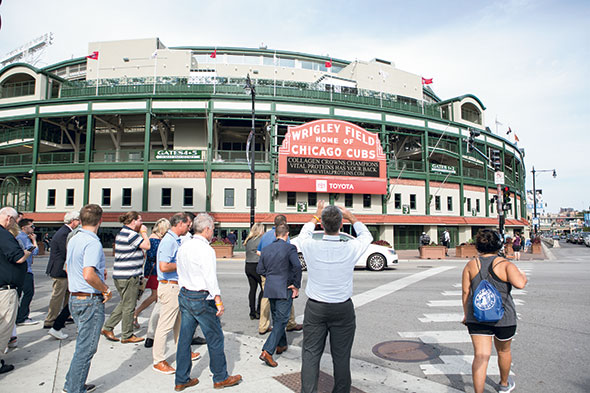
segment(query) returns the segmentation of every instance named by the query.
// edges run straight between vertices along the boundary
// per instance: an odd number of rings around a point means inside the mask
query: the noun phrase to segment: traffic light
[[[493,166],[496,171],[500,171],[502,167],[501,155],[500,151],[496,149],[492,149],[491,152],[491,161]]]
[[[503,193],[503,210],[505,211],[510,210],[511,206],[510,202],[511,202],[510,194],[511,194],[510,188],[508,186],[504,186],[502,189]]]

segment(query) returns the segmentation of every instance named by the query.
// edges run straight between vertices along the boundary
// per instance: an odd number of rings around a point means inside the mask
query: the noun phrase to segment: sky
[[[40,67],[87,54],[88,42],[158,37],[167,46],[216,46],[259,47],[263,42],[268,48],[331,56],[339,59],[368,61],[374,58],[391,60],[397,68],[433,79],[432,89],[442,100],[466,94],[474,94],[486,105],[485,117],[486,125],[496,131],[496,119],[501,122],[498,131],[503,137],[508,127],[519,136],[519,146],[526,152],[527,189],[532,189],[532,170],[556,169],[558,177],[552,178],[551,173],[537,172],[536,187],[542,189],[548,212],[558,212],[561,207],[570,207],[580,210],[590,208],[590,160],[586,152],[590,151],[590,75],[590,1],[503,0],[499,1],[459,0],[446,2],[427,0],[417,2],[392,0],[388,1],[296,1],[228,0],[208,1],[194,0],[92,1],[0,0],[0,56],[47,32],[54,32],[54,42],[41,59]]]

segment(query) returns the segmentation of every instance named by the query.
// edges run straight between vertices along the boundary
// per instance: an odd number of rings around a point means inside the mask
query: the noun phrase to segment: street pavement
[[[466,260],[419,260],[409,254],[400,256],[400,265],[382,272],[355,271],[355,287],[353,299],[357,315],[357,329],[352,357],[353,386],[363,392],[422,392],[427,393],[472,391],[470,366],[473,352],[465,327],[461,325],[460,276]],[[521,320],[513,348],[513,371],[518,392],[587,392],[590,382],[587,375],[588,347],[590,248],[564,245],[549,252],[555,260],[530,260],[518,262],[519,267],[527,272],[530,284],[522,291],[515,291],[514,295]],[[276,368],[266,367],[258,358],[266,336],[257,334],[257,321],[249,320],[246,300],[247,284],[243,270],[243,259],[218,260],[218,275],[227,311],[222,318],[229,373],[243,375],[243,382],[230,391],[245,392],[293,392],[300,368],[302,332],[288,333],[289,351],[275,357],[279,364]],[[15,371],[0,376],[0,392],[60,392],[75,348],[75,325],[68,325],[63,331],[71,336],[63,341],[55,340],[39,325],[18,327],[18,347],[4,357],[16,367]],[[99,386],[96,392],[173,391],[174,376],[158,374],[151,369],[151,350],[140,344],[113,343],[101,337],[99,347],[91,366],[88,381]],[[45,317],[52,282],[43,274],[48,257],[40,257],[35,260],[36,293],[32,306],[31,318],[41,320]],[[424,360],[403,359],[393,360],[376,356],[381,345],[389,343],[397,344],[405,341],[430,349],[435,356]],[[206,346],[195,346],[192,350],[202,352],[202,358],[193,363],[192,377],[198,377],[201,383],[186,391],[205,392],[213,390]],[[486,392],[494,392],[499,378],[494,358],[489,365]],[[138,318],[142,327],[136,334],[144,338],[151,307]],[[320,368],[328,375],[332,374],[328,344]],[[305,303],[305,293],[295,303],[296,318],[301,322]],[[175,366],[174,344],[171,338],[168,342],[168,361]],[[116,295],[107,305],[107,314],[113,310],[119,300]],[[579,288],[578,296],[571,297],[573,288]],[[112,267],[113,257],[107,257],[107,265]],[[120,327],[116,327],[115,334],[120,335]]]

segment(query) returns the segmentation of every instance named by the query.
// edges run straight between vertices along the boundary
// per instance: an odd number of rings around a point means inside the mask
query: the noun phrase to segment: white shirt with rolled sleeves
[[[353,225],[358,237],[346,242],[340,242],[340,236],[324,235],[322,240],[315,240],[311,238],[316,225],[312,223],[306,223],[301,230],[299,237],[299,246],[307,264],[308,278],[305,291],[308,298],[327,303],[341,303],[352,297],[353,289],[353,273],[355,264],[371,243],[373,238],[366,226],[358,221]]]
[[[177,254],[177,269],[179,286],[191,291],[196,291],[207,290],[209,293],[208,300],[214,299],[214,297],[221,294],[216,273],[216,257],[215,252],[205,237],[198,235],[194,235],[192,239],[189,239],[182,243]]]

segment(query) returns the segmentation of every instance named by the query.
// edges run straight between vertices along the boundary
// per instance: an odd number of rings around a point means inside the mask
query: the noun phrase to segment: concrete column
[[[431,243],[439,243],[437,227],[436,225],[433,225],[429,226],[424,226],[424,231],[430,238]]]
[[[467,243],[471,238],[471,227],[467,226],[463,227],[464,226],[460,226],[458,232],[459,240],[459,244],[463,243]]]
[[[393,246],[394,246],[394,226],[392,225],[383,225],[379,227],[380,231],[379,236],[380,234],[380,239],[384,240],[388,242]]]

